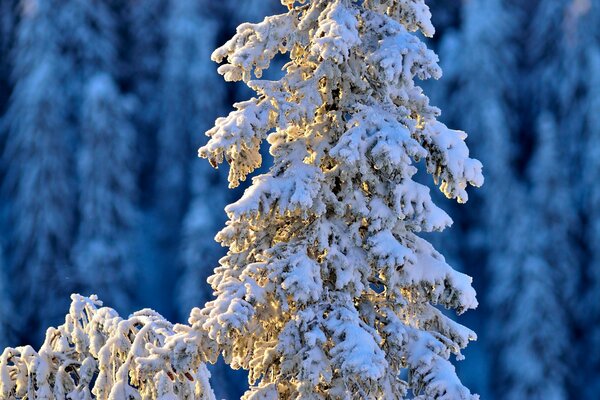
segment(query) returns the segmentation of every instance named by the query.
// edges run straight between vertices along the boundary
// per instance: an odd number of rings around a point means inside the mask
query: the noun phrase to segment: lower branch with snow
[[[209,381],[210,374],[203,361],[215,358],[217,352],[194,326],[173,325],[156,312],[148,309],[137,312],[126,319],[120,317],[114,309],[104,307],[95,295],[89,298],[72,294],[72,303],[64,324],[47,330],[45,341],[38,353],[30,346],[5,349],[0,358],[0,399],[106,399],[215,400]]]

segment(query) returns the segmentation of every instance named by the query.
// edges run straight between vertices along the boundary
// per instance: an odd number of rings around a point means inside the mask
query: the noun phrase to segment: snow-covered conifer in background
[[[45,326],[55,323],[66,306],[67,295],[71,292],[73,275],[69,255],[73,238],[75,201],[74,176],[75,172],[71,155],[72,127],[68,121],[69,103],[63,91],[68,76],[67,63],[59,52],[59,33],[55,22],[57,2],[53,1],[26,0],[21,3],[21,14],[17,34],[13,76],[15,85],[6,117],[8,132],[4,162],[9,166],[4,188],[11,196],[10,204],[13,228],[9,255],[12,297],[19,300],[15,302],[15,310],[19,318],[19,332],[21,340],[39,340]]]
[[[9,76],[11,58],[9,54],[13,46],[15,26],[17,18],[16,11],[16,0],[0,0],[0,120],[5,109],[5,105],[8,99],[10,83]]]
[[[565,360],[568,349],[569,334],[562,294],[568,290],[568,272],[573,265],[572,254],[563,246],[568,225],[561,207],[569,193],[562,187],[568,180],[564,173],[553,167],[561,164],[560,158],[561,150],[556,121],[550,113],[540,116],[536,129],[538,141],[537,150],[529,168],[529,174],[534,185],[531,189],[525,184],[512,187],[510,192],[516,204],[530,204],[527,208],[513,207],[507,221],[514,230],[503,252],[497,251],[496,258],[492,303],[497,322],[492,327],[503,331],[494,336],[495,345],[498,349],[498,365],[495,371],[495,390],[497,395],[504,399],[538,398],[543,399],[567,399]]]
[[[206,278],[217,264],[221,251],[212,238],[225,219],[224,213],[220,214],[225,205],[225,193],[221,189],[227,179],[220,179],[221,174],[215,173],[206,163],[194,156],[194,149],[202,144],[197,132],[208,130],[215,118],[218,110],[222,110],[224,97],[216,79],[220,79],[210,59],[210,51],[216,46],[218,25],[209,18],[210,3],[193,0],[172,0],[169,4],[169,16],[166,28],[167,45],[163,79],[164,92],[163,120],[158,139],[159,162],[157,176],[161,190],[160,200],[165,208],[161,214],[165,217],[169,214],[173,220],[161,222],[172,225],[171,236],[178,238],[174,242],[181,254],[183,273],[180,279],[180,288],[177,292],[180,312],[187,314],[195,306],[202,304],[210,298],[210,288],[206,283]]]
[[[169,4],[169,15],[166,26],[166,50],[162,85],[164,96],[161,128],[158,137],[157,193],[160,210],[160,223],[170,238],[171,255],[165,258],[165,266],[170,269],[181,265],[181,272],[176,275],[175,293],[177,308],[180,318],[186,319],[191,309],[203,304],[211,298],[212,291],[206,279],[212,272],[225,252],[212,238],[225,221],[224,208],[227,202],[225,171],[213,171],[208,163],[195,157],[195,149],[206,142],[198,133],[211,127],[216,117],[224,108],[224,92],[221,87],[222,81],[210,59],[210,52],[216,47],[219,25],[212,16],[217,6],[208,1],[186,0],[171,0]],[[233,377],[233,371],[222,363],[211,368],[216,394],[221,398],[236,399],[247,387],[242,379]]]
[[[248,0],[241,3],[235,0],[224,0],[223,5],[223,10],[233,16],[231,23],[232,22],[237,24],[243,21],[254,22],[260,22],[265,16],[269,14],[269,11],[273,11],[277,8],[281,8],[277,1],[267,0],[268,1],[260,0]]]
[[[581,285],[579,289],[585,295],[576,297],[577,327],[583,338],[579,340],[580,345],[575,361],[583,360],[584,364],[571,367],[577,370],[583,370],[587,372],[574,383],[582,389],[581,398],[593,398],[600,390],[600,383],[596,377],[600,376],[600,352],[589,349],[600,349],[600,303],[598,299],[600,292],[600,225],[600,190],[598,184],[600,173],[600,115],[600,31],[600,8],[591,3],[585,9],[586,3],[580,1],[573,4],[583,6],[580,13],[576,13],[577,19],[573,22],[576,34],[575,43],[583,55],[578,60],[577,67],[583,78],[580,83],[586,90],[578,92],[586,94],[573,107],[571,111],[580,117],[571,119],[582,120],[583,128],[578,154],[583,154],[583,157],[576,157],[583,175],[576,192],[581,194],[580,217],[585,228],[580,237],[584,246],[583,255],[580,259],[581,277]],[[576,67],[572,63],[571,68]]]
[[[12,38],[12,34],[16,21],[16,0],[0,0],[0,49],[4,52],[11,46],[10,39]],[[7,60],[3,58],[3,61]]]
[[[191,179],[206,182],[210,180],[210,172],[205,170],[192,172],[192,165],[196,164],[193,149],[199,147],[200,143],[192,142],[198,131],[208,129],[218,110],[223,109],[223,99],[222,90],[214,83],[216,74],[210,62],[210,52],[216,45],[216,37],[219,26],[207,16],[213,6],[207,1],[174,0],[169,2],[169,14],[165,29],[166,46],[162,80],[163,94],[161,117],[161,126],[158,133],[157,148],[156,188],[159,220],[163,241],[168,241],[166,261],[170,264],[180,248],[182,223],[190,201],[191,189]],[[210,213],[203,215],[198,223],[208,224],[210,230],[214,223]],[[199,247],[212,244],[203,240],[193,245]],[[187,313],[192,307],[181,310]],[[205,200],[209,203],[211,196],[207,196]],[[195,301],[191,306],[201,304]],[[225,203],[215,209],[223,208]]]
[[[588,184],[584,204],[588,214],[588,228],[586,232],[586,241],[591,255],[583,266],[585,275],[589,283],[585,290],[584,300],[580,306],[579,311],[586,338],[580,354],[587,363],[585,370],[589,373],[584,387],[585,396],[592,397],[600,391],[600,383],[593,377],[600,376],[600,352],[596,351],[590,353],[588,349],[600,349],[600,303],[598,299],[600,291],[600,255],[598,251],[600,247],[600,189],[597,184],[600,173],[600,128],[600,101],[600,73],[600,48],[589,52],[589,61],[590,71],[597,71],[590,74],[591,80],[588,93],[589,109],[587,120],[588,132],[584,173],[584,182]]]
[[[574,343],[579,344],[574,348],[570,348],[562,363],[567,371],[585,371],[585,373],[567,373],[568,398],[592,398],[596,396],[600,387],[597,377],[600,373],[600,353],[589,349],[597,349],[600,344],[600,308],[597,301],[600,291],[600,264],[597,259],[600,242],[598,232],[598,204],[597,182],[600,171],[598,167],[598,145],[600,122],[598,115],[599,78],[600,10],[596,2],[587,0],[571,0],[557,10],[558,5],[547,1],[540,3],[540,21],[547,20],[553,11],[561,22],[560,30],[549,26],[538,35],[549,43],[541,42],[553,51],[551,59],[541,59],[539,69],[547,71],[536,92],[550,99],[549,103],[559,123],[560,136],[558,140],[560,148],[561,159],[558,164],[553,166],[555,173],[564,177],[562,200],[568,200],[559,205],[562,211],[559,221],[567,225],[568,240],[562,240],[563,249],[574,258],[559,286],[561,293],[567,294],[562,303],[568,317],[566,323],[570,330],[569,347]],[[577,219],[571,217],[574,210],[578,213]]]
[[[161,74],[164,57],[164,27],[167,8],[167,0],[126,0],[124,13],[129,39],[128,51],[126,59],[127,71],[126,76],[130,82],[132,92],[138,100],[135,116],[136,128],[141,138],[140,143],[140,159],[142,163],[141,168],[145,171],[152,171],[156,157],[155,152],[157,130],[160,125],[161,100],[160,91]],[[143,190],[149,190],[151,178],[143,175],[140,183]],[[151,199],[150,195],[147,200]]]
[[[17,0],[0,0],[0,154],[4,152],[6,137],[5,129],[2,128],[4,116],[12,90],[13,82],[11,78],[12,54],[14,47],[15,35],[17,20]],[[4,198],[0,195],[0,225],[5,240],[8,235],[9,230],[6,226],[6,219],[5,217],[7,205]],[[5,175],[6,165],[0,162],[0,182]]]
[[[533,121],[538,125],[530,127],[535,136],[529,139],[535,144],[535,156],[531,157],[527,167],[528,185],[531,189],[528,202],[536,207],[537,218],[532,221],[536,226],[536,238],[543,238],[546,247],[537,250],[541,259],[545,261],[552,285],[545,294],[545,303],[557,305],[556,315],[552,322],[541,318],[537,329],[541,332],[553,332],[544,345],[555,350],[547,352],[540,348],[537,358],[544,361],[540,369],[552,367],[557,373],[580,367],[573,351],[568,351],[569,344],[574,342],[578,287],[582,271],[577,265],[581,255],[575,234],[578,230],[577,204],[580,200],[577,190],[577,180],[571,178],[580,173],[578,166],[577,148],[582,140],[582,125],[577,121],[583,119],[577,110],[584,104],[578,97],[579,85],[572,71],[573,63],[579,64],[575,43],[578,39],[572,30],[571,7],[580,0],[564,2],[541,0],[536,3],[533,13],[529,18],[531,37],[525,44],[525,57],[526,67],[531,77],[529,85],[525,86],[527,102],[523,101],[522,125],[526,127]],[[563,398],[580,397],[581,395],[569,391],[574,375],[570,376],[565,372],[547,385],[548,376],[542,373],[538,374],[537,386],[556,387],[555,391],[563,391]],[[530,330],[524,329],[521,334],[525,338],[530,335]],[[533,310],[540,306],[532,301],[528,306]],[[530,108],[531,101],[535,102],[537,108]],[[537,382],[529,382],[533,387]]]
[[[485,284],[488,279],[482,279],[479,283],[486,294],[495,293],[494,287],[499,286],[510,293],[521,289],[497,281],[507,278],[510,272],[518,274],[519,263],[510,261],[505,253],[510,237],[506,233],[512,226],[509,217],[513,207],[522,207],[522,203],[514,202],[513,190],[517,190],[514,161],[515,149],[511,136],[518,123],[514,117],[512,84],[517,73],[517,47],[515,29],[521,9],[510,7],[506,0],[475,0],[463,3],[461,30],[446,35],[443,40],[441,56],[444,69],[442,105],[445,121],[450,122],[470,133],[471,149],[474,155],[481,158],[486,170],[486,185],[475,193],[477,201],[457,213],[457,223],[451,235],[442,235],[440,248],[451,248],[454,254],[458,255],[466,272],[483,278],[486,272],[492,281],[489,291]],[[484,364],[487,357],[492,358],[496,353],[480,345],[481,352],[476,365]],[[484,376],[478,368],[473,377],[479,387],[485,387]],[[485,332],[492,337],[503,336],[504,330],[493,324],[494,328]],[[491,317],[482,319],[480,329],[486,329],[491,321],[502,323]],[[490,376],[495,379],[503,374],[497,369]]]
[[[81,106],[89,82],[96,73],[107,73],[114,76],[118,67],[117,56],[117,22],[108,1],[70,0],[61,3],[57,8],[55,20],[61,31],[61,50],[71,63],[72,73],[69,85],[64,88],[71,89],[74,103],[72,112],[77,120],[81,113]]]
[[[64,324],[56,328],[49,328],[44,342],[38,353],[30,346],[5,349],[0,357],[0,399],[98,399],[102,400],[133,399],[178,400],[214,400],[215,398],[209,383],[209,374],[204,364],[198,361],[210,348],[201,346],[200,338],[189,335],[189,327],[171,324],[153,310],[142,310],[123,320],[112,308],[99,308],[102,303],[94,296],[87,298],[72,294],[72,303]],[[161,348],[182,337],[186,336],[189,345],[196,344],[196,357],[181,357],[177,350],[170,353],[161,352]]]
[[[261,164],[260,143],[267,138],[275,163],[268,173],[256,177],[242,199],[226,208],[230,220],[216,238],[230,250],[210,279],[217,297],[189,322],[201,325],[220,346],[228,364],[249,370],[252,386],[245,399],[314,398],[404,398],[409,390],[418,398],[477,399],[460,381],[449,358],[459,353],[476,334],[447,317],[436,306],[444,306],[462,312],[477,305],[470,278],[452,269],[418,233],[444,230],[452,220],[431,201],[429,189],[411,179],[417,171],[416,162],[422,159],[445,195],[465,202],[467,184],[482,184],[481,164],[469,157],[464,132],[451,130],[436,120],[439,110],[431,105],[414,80],[441,76],[436,55],[425,47],[414,31],[433,36],[428,7],[422,2],[325,0],[300,1],[284,0],[290,11],[255,24],[241,24],[235,37],[212,55],[216,61],[228,61],[219,70],[228,81],[245,80],[258,96],[235,105],[236,110],[207,133],[212,139],[199,152],[214,165],[228,160],[230,187],[235,187]],[[290,53],[285,76],[279,81],[258,80],[277,52]]]
[[[9,344],[8,341],[12,339],[10,330],[12,330],[11,322],[13,321],[13,313],[12,304],[13,302],[10,295],[7,290],[9,287],[8,274],[7,274],[3,248],[0,245],[0,348],[2,348]]]
[[[79,225],[73,260],[76,268],[76,290],[88,293],[97,293],[121,310],[130,310],[134,290],[132,282],[135,272],[131,248],[135,209],[134,204],[137,187],[135,143],[136,133],[131,124],[127,101],[121,95],[116,84],[116,69],[118,65],[116,17],[108,2],[93,3],[83,0],[72,0],[59,7],[58,20],[61,29],[70,33],[63,35],[64,51],[71,61],[74,73],[71,79],[73,110],[78,129]]]
[[[81,188],[80,195],[80,207],[81,219],[77,243],[75,247],[74,261],[77,267],[79,290],[83,290],[87,293],[97,293],[112,304],[123,310],[130,310],[132,299],[136,289],[135,278],[136,267],[133,263],[134,257],[132,253],[133,229],[136,223],[136,213],[135,204],[137,192],[136,175],[135,131],[130,122],[127,102],[120,94],[113,79],[108,74],[97,74],[88,83],[84,98],[80,129],[80,147],[78,165]]]
[[[499,215],[504,209],[506,191],[497,188],[509,185],[512,178],[511,153],[511,131],[515,123],[509,118],[511,94],[508,89],[516,70],[514,31],[514,17],[505,0],[475,0],[463,4],[461,30],[447,35],[443,40],[442,51],[445,85],[438,85],[447,89],[443,99],[444,119],[452,122],[469,132],[473,143],[470,147],[473,153],[481,158],[486,168],[486,186],[475,194],[484,200],[477,203],[479,207],[472,205],[460,213],[461,225],[468,226],[470,231],[463,233],[467,243],[455,244],[461,248],[469,247],[471,251],[485,251],[497,245],[498,233],[503,231],[504,218]],[[467,252],[466,269],[475,274],[481,266],[470,263]],[[475,223],[479,216],[486,218],[483,224]],[[482,20],[482,14],[490,17]]]

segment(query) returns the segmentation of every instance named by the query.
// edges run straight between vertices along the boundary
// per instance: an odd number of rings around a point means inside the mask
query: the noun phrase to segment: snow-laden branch
[[[44,343],[37,353],[31,346],[5,349],[0,358],[0,399],[106,399],[215,400],[209,381],[210,374],[202,361],[215,355],[213,348],[203,346],[200,336],[188,326],[171,324],[153,310],[142,310],[123,320],[112,308],[100,307],[102,303],[94,296],[88,298],[72,294],[72,303],[64,324],[56,328],[48,329]]]

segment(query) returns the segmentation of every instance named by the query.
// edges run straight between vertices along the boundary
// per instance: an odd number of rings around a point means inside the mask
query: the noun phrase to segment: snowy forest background
[[[248,98],[247,88],[223,82],[209,54],[231,36],[239,22],[258,21],[282,8],[279,0],[58,0],[34,1],[0,0],[0,174],[1,190],[0,347],[21,344],[40,345],[46,327],[59,325],[68,309],[69,293],[95,294],[123,314],[149,306],[173,321],[185,321],[192,307],[202,305],[211,295],[205,280],[225,252],[212,238],[225,221],[224,206],[240,196],[243,189],[227,190],[225,167],[216,171],[196,154],[215,118],[226,114],[234,101]],[[474,277],[481,307],[460,319],[479,334],[479,341],[468,348],[458,368],[464,384],[487,399],[594,399],[600,388],[600,142],[600,0],[430,0],[437,33],[431,44],[440,56],[445,75],[440,81],[424,83],[433,103],[443,109],[442,122],[468,132],[472,155],[484,162],[485,188],[473,191],[467,206],[439,200],[456,222],[453,228],[429,238],[454,266]],[[213,386],[218,396],[235,399],[247,388],[243,374],[218,365],[213,371]]]

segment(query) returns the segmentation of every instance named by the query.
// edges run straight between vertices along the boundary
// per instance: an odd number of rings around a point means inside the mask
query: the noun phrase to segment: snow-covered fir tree
[[[135,206],[137,191],[136,184],[135,131],[130,122],[127,102],[120,94],[113,79],[108,74],[98,74],[89,81],[84,99],[80,130],[81,139],[78,164],[81,189],[80,198],[80,207],[81,219],[74,259],[77,269],[79,286],[78,290],[101,295],[106,301],[122,310],[130,310],[136,287],[134,279],[136,270],[132,251],[133,229],[136,224],[136,210]]]
[[[69,102],[63,92],[68,76],[68,63],[61,57],[59,32],[55,23],[57,2],[53,1],[24,0],[21,4],[20,22],[17,29],[16,48],[13,73],[15,86],[6,117],[8,132],[4,162],[9,166],[4,188],[9,193],[13,227],[9,257],[11,282],[11,296],[16,299],[15,310],[18,315],[20,341],[38,341],[44,328],[55,322],[66,306],[66,299],[72,288],[73,273],[69,258],[73,236],[75,201],[74,176],[75,172],[71,155],[72,127],[68,121]]]
[[[459,353],[476,334],[447,317],[435,306],[444,306],[462,312],[477,305],[470,278],[452,269],[418,233],[444,230],[452,220],[431,201],[428,188],[411,179],[417,171],[415,162],[422,159],[445,195],[466,202],[468,184],[482,185],[481,163],[468,157],[464,132],[451,130],[436,120],[439,110],[432,106],[414,80],[440,77],[437,58],[412,31],[433,36],[428,7],[421,1],[284,0],[290,11],[255,24],[242,24],[233,38],[213,54],[215,61],[228,61],[218,69],[228,81],[245,80],[258,96],[235,106],[236,110],[207,133],[212,139],[199,152],[214,165],[228,160],[230,187],[235,187],[261,164],[260,143],[267,138],[275,163],[268,173],[256,177],[242,199],[226,208],[230,221],[216,238],[230,250],[210,280],[217,297],[189,322],[207,329],[209,337],[219,343],[228,364],[249,370],[251,387],[245,399],[310,398],[405,398],[410,390],[416,398],[476,399],[460,381],[448,358]],[[257,80],[278,52],[290,54],[285,77],[277,81]]]

